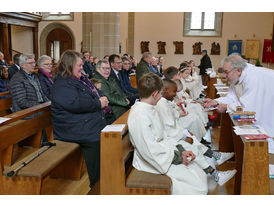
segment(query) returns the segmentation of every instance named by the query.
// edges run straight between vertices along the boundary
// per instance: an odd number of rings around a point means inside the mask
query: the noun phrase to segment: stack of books
[[[237,135],[241,135],[247,140],[264,140],[268,138],[268,136],[265,131],[264,128],[258,125],[245,125],[241,126],[234,126],[234,131]]]
[[[245,111],[247,112],[236,112],[232,113],[233,117],[233,119],[237,120],[238,121],[242,121],[251,122],[256,121],[255,116],[256,112],[251,112]]]

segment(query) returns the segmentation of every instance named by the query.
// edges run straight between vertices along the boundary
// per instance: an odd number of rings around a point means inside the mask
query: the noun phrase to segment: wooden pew
[[[0,99],[0,117],[11,113],[10,107],[11,109],[12,105],[12,102],[11,97],[6,97],[8,98]],[[9,95],[9,91],[5,91],[7,92],[2,92],[0,93],[0,97],[7,96]]]
[[[171,194],[171,187],[172,183],[170,177],[163,175],[150,173],[139,171],[132,167],[133,151],[134,150],[129,138],[127,123],[129,112],[129,110],[112,124],[126,124],[125,130],[121,132],[101,132],[101,157],[100,184],[100,194],[105,195],[164,195]]]
[[[248,195],[266,195],[270,194],[269,166],[268,142],[265,140],[246,140],[241,136],[236,135],[233,131],[232,126],[240,124],[236,121],[228,114],[224,112],[221,119],[221,126],[219,146],[219,151],[231,152],[235,151],[236,167],[237,172],[235,176],[235,181],[234,190],[235,194]]]
[[[137,74],[133,74],[131,75],[130,76],[130,83],[133,88],[137,88],[136,75]]]
[[[11,119],[0,125],[0,194],[9,195],[21,195],[56,194],[87,194],[89,190],[89,181],[87,172],[82,169],[85,169],[81,150],[78,144],[59,141],[53,141],[51,122],[50,102],[45,103],[8,115]],[[17,174],[11,178],[7,177],[7,173],[13,170],[43,149],[35,146],[40,145],[42,130],[46,129],[49,140],[55,142],[57,145],[52,147],[33,160],[27,165],[17,172]],[[40,114],[35,117],[27,120],[22,118],[34,114]],[[8,158],[12,160],[10,165],[5,162]]]

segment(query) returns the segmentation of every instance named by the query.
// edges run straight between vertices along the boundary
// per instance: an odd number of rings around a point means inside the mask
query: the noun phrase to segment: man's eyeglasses
[[[28,62],[25,64],[36,64],[36,62]]]
[[[111,67],[101,67],[102,69],[106,71],[111,69],[109,68]]]
[[[122,62],[115,62],[115,64],[122,64]]]
[[[233,69],[229,71],[223,71],[224,74],[227,75],[235,69]]]

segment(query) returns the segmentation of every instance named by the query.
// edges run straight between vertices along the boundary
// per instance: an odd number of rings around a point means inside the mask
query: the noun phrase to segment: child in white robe
[[[208,112],[205,111],[201,104],[197,103],[198,102],[193,101],[193,99],[189,97],[187,93],[183,91],[183,85],[181,81],[176,79],[176,80],[173,81],[176,83],[177,87],[177,92],[175,97],[174,100],[175,103],[178,104],[182,102],[183,103],[182,105],[185,110],[190,113],[194,113],[199,116],[199,117],[203,122],[206,127],[209,120],[208,119]]]
[[[171,178],[172,182],[172,194],[199,194],[197,195],[206,194],[208,190],[207,181],[207,177],[204,171],[200,167],[199,165],[194,162],[188,165],[188,159],[193,160],[196,156],[190,151],[185,151],[182,145],[176,145],[168,140],[164,127],[154,107],[161,97],[161,91],[163,84],[161,79],[156,75],[152,73],[148,73],[141,78],[138,82],[138,88],[141,101],[136,101],[134,105],[131,108],[128,119],[128,126],[130,139],[134,148],[133,166],[138,170],[159,174],[165,174]]]

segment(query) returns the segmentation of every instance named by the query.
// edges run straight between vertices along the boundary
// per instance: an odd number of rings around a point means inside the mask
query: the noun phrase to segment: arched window
[[[222,13],[220,12],[185,12],[184,15],[184,36],[221,36],[222,28]]]

